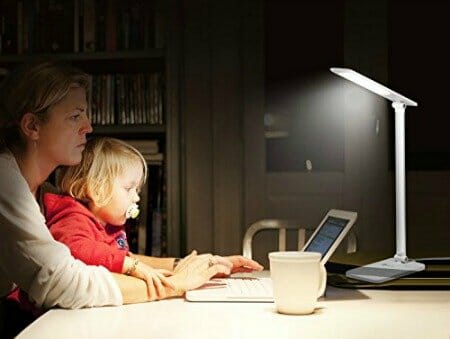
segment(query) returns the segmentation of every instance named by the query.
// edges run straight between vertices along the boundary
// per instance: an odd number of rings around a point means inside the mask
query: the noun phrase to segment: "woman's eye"
[[[71,116],[70,119],[75,121],[79,120],[79,119],[81,115],[79,114],[75,114]]]

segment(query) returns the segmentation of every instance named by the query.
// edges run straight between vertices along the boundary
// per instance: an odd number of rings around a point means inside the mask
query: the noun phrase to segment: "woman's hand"
[[[237,273],[245,272],[262,271],[264,267],[257,262],[251,259],[246,258],[240,255],[232,255],[234,256],[229,256],[223,257],[221,258],[227,261],[232,265],[230,274]],[[215,276],[216,277],[222,277],[227,276],[220,273]]]
[[[176,287],[166,278],[174,274],[171,271],[163,269],[155,269],[150,266],[143,263],[135,259],[130,259],[136,261],[130,265],[127,261],[125,265],[131,266],[132,268],[128,275],[141,279],[145,281],[147,286],[147,291],[149,300],[163,299],[167,296],[166,287],[173,289]]]
[[[149,300],[165,299],[166,295],[166,289],[164,286],[174,289],[176,287],[166,278],[173,274],[172,272],[164,269],[155,269],[139,261],[135,271],[131,275],[137,278],[141,279],[145,281],[147,285]]]
[[[176,266],[173,271],[173,273],[176,273],[184,269],[188,264],[194,260],[197,255],[197,254],[196,250],[193,250],[190,254],[181,259]]]
[[[175,286],[174,290],[176,295],[182,295],[187,291],[200,287],[213,277],[219,274],[224,275],[230,275],[232,264],[228,261],[221,257],[208,254],[197,255],[196,251],[193,251],[192,253],[181,260],[175,269],[174,274],[170,277],[166,278]]]
[[[211,254],[205,254],[197,255],[197,252],[194,250],[187,256],[180,260],[180,261],[174,270],[174,274],[186,268],[187,266],[199,261],[204,262],[205,259],[210,260],[213,264],[217,264],[225,266],[230,268],[231,269],[233,265],[228,259],[218,256],[214,256]]]
[[[223,257],[219,256],[213,256],[209,254],[196,255],[196,251],[193,251],[192,253],[181,260],[175,268],[174,273],[182,269],[187,265],[193,260],[198,260],[202,258],[208,257],[213,257],[214,262],[231,268],[230,273],[228,274],[219,273],[214,277],[224,277],[230,274],[237,273],[246,272],[261,271],[264,267],[257,262],[251,259],[246,258],[240,255],[236,255]]]

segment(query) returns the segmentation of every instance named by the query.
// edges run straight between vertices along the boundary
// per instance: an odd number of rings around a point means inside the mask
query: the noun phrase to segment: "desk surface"
[[[399,291],[377,290],[353,290],[328,287],[325,298],[319,302],[315,313],[307,316],[292,316],[277,314],[273,303],[198,303],[188,302],[182,299],[174,299],[140,304],[76,310],[55,309],[48,312],[34,322],[19,335],[18,339],[35,338],[91,338],[95,339],[104,338],[235,338],[359,338],[419,338],[450,339],[450,291]]]

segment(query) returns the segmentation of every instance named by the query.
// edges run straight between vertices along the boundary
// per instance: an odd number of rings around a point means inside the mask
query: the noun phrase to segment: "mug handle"
[[[325,267],[322,263],[319,263],[320,269],[320,280],[321,284],[320,285],[318,294],[318,298],[322,296],[324,293],[326,288],[327,278],[327,273]]]

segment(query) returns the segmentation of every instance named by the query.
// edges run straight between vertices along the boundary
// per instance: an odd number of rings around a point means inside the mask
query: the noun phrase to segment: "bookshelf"
[[[57,54],[53,53],[44,53],[20,55],[21,54],[0,54],[0,60],[3,65],[8,64],[14,65],[14,64],[26,62],[35,60],[36,56],[38,56],[43,59],[48,58],[54,58],[56,57],[61,60],[73,61],[80,60],[78,61],[109,60],[120,60],[124,59],[128,60],[137,59],[150,59],[163,61],[165,52],[163,48],[151,48],[153,49],[141,50],[108,52],[100,51],[96,52],[60,53]]]
[[[156,125],[142,124],[134,124],[132,125],[99,125],[95,126],[95,134],[104,136],[111,135],[124,136],[129,135],[138,136],[142,136],[144,137],[148,135],[164,136],[166,129],[165,124]]]
[[[150,175],[141,198],[141,217],[127,225],[131,251],[160,256],[179,254],[179,192],[177,187],[179,172],[177,103],[176,78],[177,67],[172,64],[177,61],[171,48],[174,44],[165,30],[175,11],[176,1],[150,0],[34,0],[0,1],[0,77],[21,64],[41,60],[60,60],[71,64],[90,74],[92,78],[89,94],[89,114],[94,129],[93,136],[111,136],[142,145],[148,142],[158,145],[154,155],[150,153],[148,162]],[[144,153],[149,149],[144,146],[140,151]],[[156,233],[157,239],[152,238]]]

